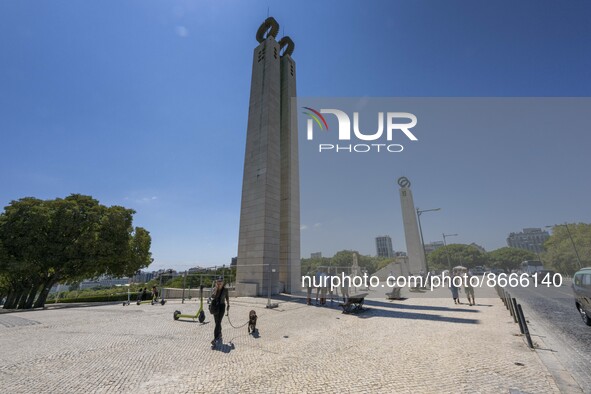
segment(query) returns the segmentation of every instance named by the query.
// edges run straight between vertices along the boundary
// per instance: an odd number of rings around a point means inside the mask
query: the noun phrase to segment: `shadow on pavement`
[[[399,318],[417,320],[425,320],[466,324],[480,324],[479,319],[473,319],[450,317],[438,315],[426,314],[410,312],[405,312],[388,310],[378,309],[369,309],[354,315],[362,319],[365,319],[373,317],[380,317]]]
[[[183,318],[179,318],[179,319],[175,321],[177,321],[179,322],[195,324],[195,323],[199,325],[206,325],[210,323],[210,321],[205,321],[202,323],[201,323],[197,320],[183,320]]]
[[[404,304],[400,304],[393,302],[387,302],[372,300],[366,300],[364,305],[371,305],[388,308],[399,309],[410,309],[417,310],[434,311],[457,312],[479,313],[481,311],[474,309],[469,309],[461,307],[452,307],[430,306],[422,305]]]
[[[401,304],[366,299],[364,304],[365,308],[362,312],[349,314],[364,319],[374,317],[402,318],[406,319],[440,321],[452,323],[469,324],[480,324],[480,320],[476,319],[462,318],[412,312],[401,311],[400,309],[410,309],[430,311],[451,312],[458,312],[479,313],[480,311],[475,309],[461,308],[417,305]],[[327,301],[326,305],[322,306],[317,306],[311,305],[311,307],[334,309],[340,310],[340,303]],[[298,297],[284,297],[285,302],[305,303],[305,299]],[[381,307],[385,309],[367,308],[367,306]]]
[[[79,303],[47,304],[42,308],[20,309],[0,309],[0,313],[15,313],[36,311],[53,310],[75,308],[80,308],[95,307],[111,305],[120,305],[123,303],[120,301],[111,301],[107,302],[93,302]],[[131,306],[125,306],[126,308]]]
[[[233,343],[231,343],[227,344],[223,343],[225,344],[217,345],[211,349],[217,351],[224,353],[231,353],[229,352],[235,349],[235,347]]]

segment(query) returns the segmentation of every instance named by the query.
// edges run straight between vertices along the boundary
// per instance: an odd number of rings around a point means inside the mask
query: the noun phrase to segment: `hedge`
[[[102,295],[86,296],[82,296],[75,298],[59,298],[57,303],[66,303],[89,302],[94,302],[127,301],[128,299],[128,293],[118,293],[120,294]],[[132,293],[131,298],[132,302],[136,301],[137,295]],[[46,304],[51,304],[56,301],[50,301]]]

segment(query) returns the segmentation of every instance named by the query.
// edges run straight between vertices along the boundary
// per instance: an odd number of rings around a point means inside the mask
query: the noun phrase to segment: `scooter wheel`
[[[179,314],[180,316],[181,312],[177,310],[178,311],[174,311],[173,317],[175,321],[179,319]]]
[[[140,305],[141,301],[138,300],[137,303],[137,305]]]

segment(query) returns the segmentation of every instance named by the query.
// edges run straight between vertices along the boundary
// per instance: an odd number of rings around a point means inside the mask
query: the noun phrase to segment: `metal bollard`
[[[523,312],[521,305],[522,304],[518,304],[517,307],[518,312],[520,316],[521,321],[523,322],[524,334],[526,336],[528,347],[532,349],[534,348],[526,321]]]
[[[507,303],[508,301],[511,316],[513,317],[514,323],[518,323],[517,315],[517,311],[514,307],[512,302],[512,298],[510,294],[508,294],[508,298]]]
[[[509,293],[506,293],[506,301],[507,305],[506,305],[509,310],[511,316],[513,316],[513,310],[509,300],[510,300],[511,297]]]
[[[516,313],[517,318],[517,322],[518,322],[521,334],[523,334],[525,333],[523,323],[524,325],[524,323],[520,314],[518,313]],[[518,310],[517,305],[518,305],[516,300],[515,298],[511,298],[512,302],[513,309],[517,311]]]

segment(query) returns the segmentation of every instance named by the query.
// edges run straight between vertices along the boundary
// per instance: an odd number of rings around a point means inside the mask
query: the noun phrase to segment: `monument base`
[[[256,283],[247,283],[241,282],[243,283],[236,283],[236,295],[240,297],[256,297],[258,294],[258,284]]]

